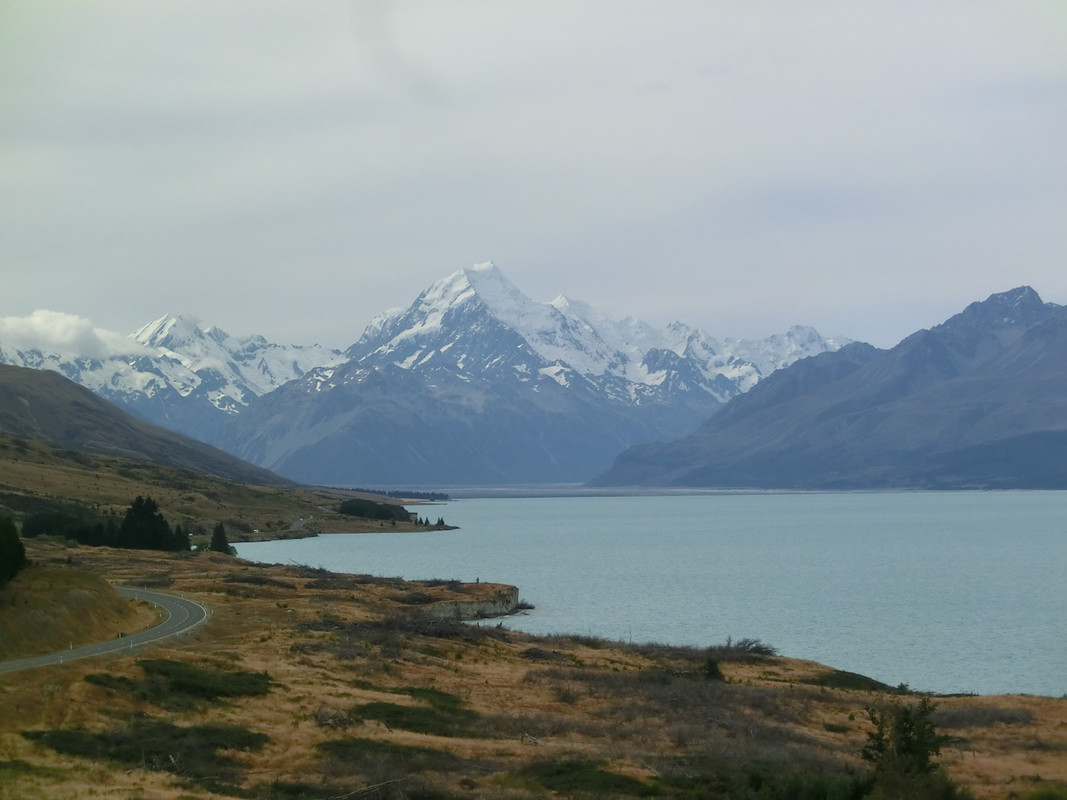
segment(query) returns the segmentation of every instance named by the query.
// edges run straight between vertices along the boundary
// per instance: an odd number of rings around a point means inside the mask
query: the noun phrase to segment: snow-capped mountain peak
[[[429,286],[409,307],[377,318],[346,355],[369,369],[389,365],[409,370],[442,369],[470,380],[501,370],[526,382],[538,375],[560,382],[561,367],[593,383],[615,382],[614,393],[633,399],[655,390],[685,373],[687,387],[703,386],[721,402],[753,385],[763,376],[802,357],[834,348],[811,329],[796,327],[788,333],[755,342],[727,340],[721,343],[698,329],[676,322],[662,330],[635,318],[614,321],[585,303],[561,295],[548,303],[535,302],[518,289],[491,261],[459,270]]]
[[[148,420],[202,439],[217,424],[213,416],[238,413],[251,399],[266,393],[320,365],[338,363],[344,359],[340,352],[317,346],[284,346],[271,343],[261,336],[234,337],[215,326],[201,324],[193,318],[168,313],[127,336],[92,328],[92,337],[83,332],[62,347],[49,346],[50,339],[37,335],[38,348],[17,349],[0,340],[0,362],[56,371]],[[8,319],[0,333],[28,328],[36,320],[37,327],[56,328],[55,314],[46,318]],[[88,329],[88,321],[60,314],[65,329]],[[102,352],[101,342],[107,342],[106,352]]]

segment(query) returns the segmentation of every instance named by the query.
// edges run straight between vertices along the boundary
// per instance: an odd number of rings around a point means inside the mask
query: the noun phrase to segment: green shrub
[[[26,563],[25,551],[13,521],[6,517],[0,517],[0,588],[16,575],[18,571],[24,567]]]
[[[350,499],[340,503],[338,510],[341,514],[363,518],[378,520],[412,522],[412,514],[401,505],[377,502],[369,499]]]
[[[157,676],[165,680],[173,692],[184,694],[208,700],[214,700],[222,697],[261,696],[270,692],[271,684],[270,676],[266,672],[229,671],[197,666],[184,662],[162,659],[138,661],[139,666],[150,676]]]
[[[902,690],[893,687],[869,677],[856,673],[839,670],[832,670],[800,681],[805,684],[830,688],[860,691],[869,691],[891,693],[898,693]]]
[[[708,656],[701,671],[703,675],[707,680],[721,681],[725,681],[725,677],[722,672],[716,660]]]
[[[104,733],[93,733],[77,730],[24,731],[23,736],[31,741],[66,755],[95,759],[104,758],[132,767],[141,767],[157,771],[165,771],[197,779],[232,780],[240,776],[241,766],[235,759],[218,751],[224,750],[257,751],[269,741],[267,736],[236,725],[212,724],[184,727],[150,719],[127,728]]]
[[[428,706],[407,706],[382,702],[375,702],[354,707],[350,712],[352,716],[381,722],[390,727],[424,734],[451,737],[476,736],[480,735],[474,726],[481,715],[471,709],[457,696],[430,688],[409,688],[396,691],[426,702]]]
[[[243,671],[229,671],[197,666],[184,662],[162,659],[138,661],[146,676],[144,681],[106,674],[90,674],[85,677],[86,681],[112,690],[119,691],[169,710],[183,710],[193,708],[205,702],[215,702],[223,698],[266,695],[271,689],[271,680],[267,673]]]
[[[606,794],[610,796],[626,795],[631,796],[651,796],[659,793],[656,788],[645,784],[635,778],[614,773],[601,769],[602,762],[582,759],[572,760],[547,760],[534,762],[521,771],[521,775],[535,780],[547,790],[570,796],[575,793]]]
[[[877,773],[928,774],[937,769],[937,765],[932,759],[940,754],[941,746],[947,742],[949,737],[939,735],[931,718],[937,706],[924,696],[917,705],[894,705],[882,710],[871,707],[866,709],[869,718],[875,729],[868,734],[868,739],[861,752],[862,757],[874,765]]]
[[[389,741],[347,737],[343,739],[321,742],[315,746],[319,752],[341,764],[358,771],[367,768],[392,770],[401,773],[431,770],[436,771],[449,771],[460,767],[465,763],[459,756],[430,748],[397,744]]]
[[[1067,785],[1060,784],[1043,786],[1033,789],[1023,795],[1021,800],[1067,800]]]

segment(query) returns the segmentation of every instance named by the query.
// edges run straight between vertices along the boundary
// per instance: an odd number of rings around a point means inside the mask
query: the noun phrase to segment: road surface
[[[152,603],[160,607],[167,616],[161,623],[138,633],[82,647],[45,655],[4,662],[0,662],[0,673],[10,672],[64,663],[78,659],[120,651],[131,651],[141,645],[178,635],[194,627],[204,621],[208,615],[207,609],[199,603],[178,596],[125,587],[116,587],[117,591],[124,596]]]

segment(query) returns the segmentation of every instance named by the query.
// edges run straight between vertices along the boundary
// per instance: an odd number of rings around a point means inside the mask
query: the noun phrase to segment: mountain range
[[[259,336],[237,337],[171,314],[145,326],[107,354],[56,352],[0,342],[0,362],[57,371],[141,418],[212,444],[294,480],[331,485],[485,485],[582,482],[605,470],[619,453],[638,443],[676,439],[691,432],[732,398],[746,392],[771,373],[809,356],[835,350],[847,341],[826,340],[813,329],[799,326],[761,341],[719,340],[680,322],[661,330],[634,319],[612,321],[580,302],[560,297],[548,304],[531,301],[491,262],[458,271],[423,291],[409,307],[381,314],[348,350],[276,345]]]
[[[1067,308],[1044,302],[1031,287],[1020,287],[972,304],[940,325],[914,333],[886,351],[859,342],[799,362],[768,377],[749,392],[735,398],[693,434],[665,444],[644,444],[619,455],[612,468],[591,483],[595,485],[840,489],[873,488],[1067,488]]]
[[[601,473],[618,453],[636,443],[680,437],[777,367],[837,346],[809,328],[798,328],[761,342],[716,341],[699,330],[677,323],[661,331],[637,320],[612,321],[563,296],[549,303],[532,302],[490,262],[457,272],[427,288],[409,307],[380,315],[346,353],[344,363],[311,370],[307,375],[257,399],[229,425],[218,444],[248,460],[304,482],[345,484],[486,485],[578,482]]]
[[[16,346],[0,341],[0,363],[57,372],[142,419],[209,443],[217,437],[228,418],[244,409],[251,400],[303,375],[311,368],[341,360],[341,352],[317,346],[277,345],[260,336],[234,337],[215,326],[202,326],[186,318],[168,314],[140,328],[128,337],[112,337],[120,343],[104,353],[98,348]]]

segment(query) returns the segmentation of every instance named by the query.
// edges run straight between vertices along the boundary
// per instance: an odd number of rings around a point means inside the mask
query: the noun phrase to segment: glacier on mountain
[[[0,327],[0,363],[55,371],[149,421],[205,441],[212,439],[226,415],[240,413],[250,400],[304,374],[310,367],[340,362],[340,352],[317,346],[284,346],[271,343],[261,336],[233,337],[215,326],[201,326],[194,320],[169,313],[127,336],[93,327],[91,337],[84,329],[77,338],[58,339],[47,334],[61,317],[68,328],[85,329],[89,321],[56,312],[36,312],[32,318],[5,318]],[[39,335],[10,336],[12,329],[23,330],[36,322]],[[41,336],[41,321],[49,323]]]
[[[306,376],[256,400],[228,426],[220,445],[253,462],[305,482],[365,485],[436,485],[565,482],[586,479],[629,445],[685,435],[769,372],[803,357],[838,347],[809,328],[796,327],[779,336],[757,342],[713,339],[701,330],[676,322],[662,331],[638,319],[610,320],[585,304],[561,296],[549,303],[531,301],[490,262],[459,270],[426,288],[409,306],[378,315],[345,354],[345,364],[310,370]]]

